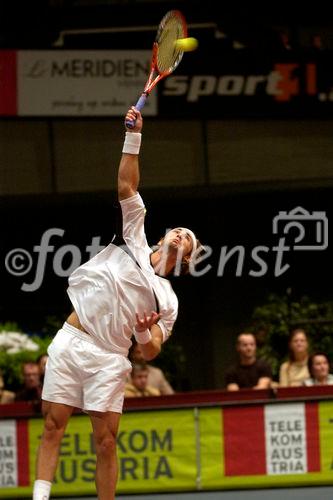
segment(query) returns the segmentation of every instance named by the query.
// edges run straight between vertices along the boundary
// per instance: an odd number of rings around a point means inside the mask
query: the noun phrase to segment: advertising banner
[[[281,54],[270,54],[244,50],[215,54],[209,51],[204,57],[198,53],[185,57],[177,71],[162,82],[159,91],[159,114],[177,117],[184,113],[188,116],[220,119],[224,117],[294,117],[331,116],[333,105],[333,85],[332,58],[329,51],[316,56],[292,51]]]
[[[118,487],[116,491],[129,493],[134,492],[192,490],[196,490],[196,439],[194,409],[181,410],[153,411],[123,414],[117,440],[119,469]],[[95,494],[95,473],[96,463],[95,448],[89,416],[76,416],[71,418],[61,444],[58,468],[52,490],[52,495],[81,494]],[[22,435],[19,441],[16,436],[20,431],[21,425],[13,420],[0,422],[1,427],[0,470],[0,498],[16,498],[29,494],[34,480],[36,456],[43,425],[42,419],[31,419],[25,422],[29,437],[29,446],[21,447]],[[17,455],[22,457],[21,463]]]
[[[16,116],[17,114],[17,52],[8,50],[9,51],[0,51],[0,116]]]
[[[150,51],[22,51],[0,52],[0,115],[41,116],[123,116],[127,109],[136,102],[145,84],[150,63]],[[156,93],[148,101],[144,111],[147,116],[156,114]]]
[[[125,413],[122,417],[117,441],[119,470],[117,493],[141,493],[290,486],[318,485],[333,484],[333,401],[317,402],[295,402],[258,405],[160,410]],[[17,498],[30,495],[35,475],[36,454],[42,429],[42,419],[0,420],[0,498]],[[52,491],[54,496],[95,494],[95,484],[94,480],[96,464],[95,448],[89,416],[79,415],[71,418],[61,444],[59,463]]]
[[[28,453],[29,446],[27,428],[27,421],[23,420],[17,421],[12,419],[10,420],[0,420],[0,498],[1,496],[2,488],[11,488],[27,486],[30,484],[29,472]]]
[[[282,54],[269,54],[246,50],[220,51],[200,50],[186,54],[174,74],[161,81],[151,93],[144,111],[145,115],[177,118],[263,117],[296,117],[331,116],[333,105],[333,87],[332,54],[329,50],[316,55],[293,51]],[[123,116],[127,109],[136,102],[143,89],[149,71],[151,50],[48,50],[42,51],[0,51],[0,116]]]

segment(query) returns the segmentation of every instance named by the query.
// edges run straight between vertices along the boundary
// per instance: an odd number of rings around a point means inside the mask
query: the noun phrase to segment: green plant
[[[252,317],[251,331],[256,334],[258,345],[258,356],[264,358],[270,362],[273,370],[273,375],[277,377],[279,367],[283,360],[287,357],[288,349],[288,337],[291,330],[296,327],[304,328],[309,338],[311,351],[321,351],[326,352],[329,358],[333,360],[333,301],[316,302],[307,297],[303,297],[298,300],[291,300],[289,295],[279,296],[271,294],[268,298],[266,303],[255,308]]]
[[[18,389],[22,381],[21,367],[24,362],[36,361],[40,355],[45,354],[48,346],[53,338],[47,336],[41,337],[37,335],[27,335],[21,331],[17,324],[13,323],[0,324],[0,371],[4,376],[7,388],[14,390]]]
[[[50,315],[46,316],[43,322],[42,333],[43,337],[45,335],[48,337],[54,337],[57,332],[62,326],[68,314],[66,314],[61,317]]]
[[[160,353],[156,359],[153,363],[161,369],[173,388],[178,391],[183,390],[183,386],[186,375],[186,368],[185,370],[186,358],[183,348],[181,345],[171,342],[166,342],[163,346]]]

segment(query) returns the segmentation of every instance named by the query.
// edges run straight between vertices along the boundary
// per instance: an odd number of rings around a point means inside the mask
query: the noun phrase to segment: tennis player
[[[198,249],[199,243],[191,230],[180,227],[169,231],[161,240],[156,251],[152,252],[147,243],[144,228],[145,207],[137,190],[139,182],[139,165],[138,158],[141,141],[142,115],[133,107],[127,112],[125,120],[137,119],[134,128],[127,130],[118,173],[118,192],[122,215],[122,243],[114,239],[107,247],[86,263],[75,270],[69,278],[68,292],[74,310],[50,344],[42,397],[43,403],[44,429],[38,453],[33,500],[48,500],[57,465],[61,439],[74,407],[80,408],[90,415],[96,450],[96,484],[99,500],[114,500],[117,477],[116,438],[123,405],[126,378],[132,367],[127,357],[133,334],[141,346],[145,359],[150,360],[159,354],[162,343],[168,339],[177,316],[178,306],[177,298],[166,276],[175,271],[186,272]]]

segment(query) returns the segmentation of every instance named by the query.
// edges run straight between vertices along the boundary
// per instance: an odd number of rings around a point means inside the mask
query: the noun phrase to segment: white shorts
[[[131,363],[124,355],[110,352],[95,343],[92,337],[70,325],[66,322],[55,336],[48,349],[48,356],[43,387],[42,399],[46,401],[66,404],[86,411],[113,412],[122,413],[124,397],[124,390],[127,376],[131,369]]]

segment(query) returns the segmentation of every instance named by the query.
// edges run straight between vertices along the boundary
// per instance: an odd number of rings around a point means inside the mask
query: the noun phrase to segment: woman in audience
[[[310,374],[308,369],[309,345],[307,336],[304,330],[297,328],[291,332],[288,343],[289,351],[289,359],[280,366],[279,383],[279,387],[286,387],[301,386],[306,379],[310,378]]]
[[[329,373],[330,371],[330,363],[328,358],[325,353],[317,352],[309,357],[308,363],[308,367],[311,377],[307,379],[302,384],[306,386],[323,385],[333,385],[333,375]]]

